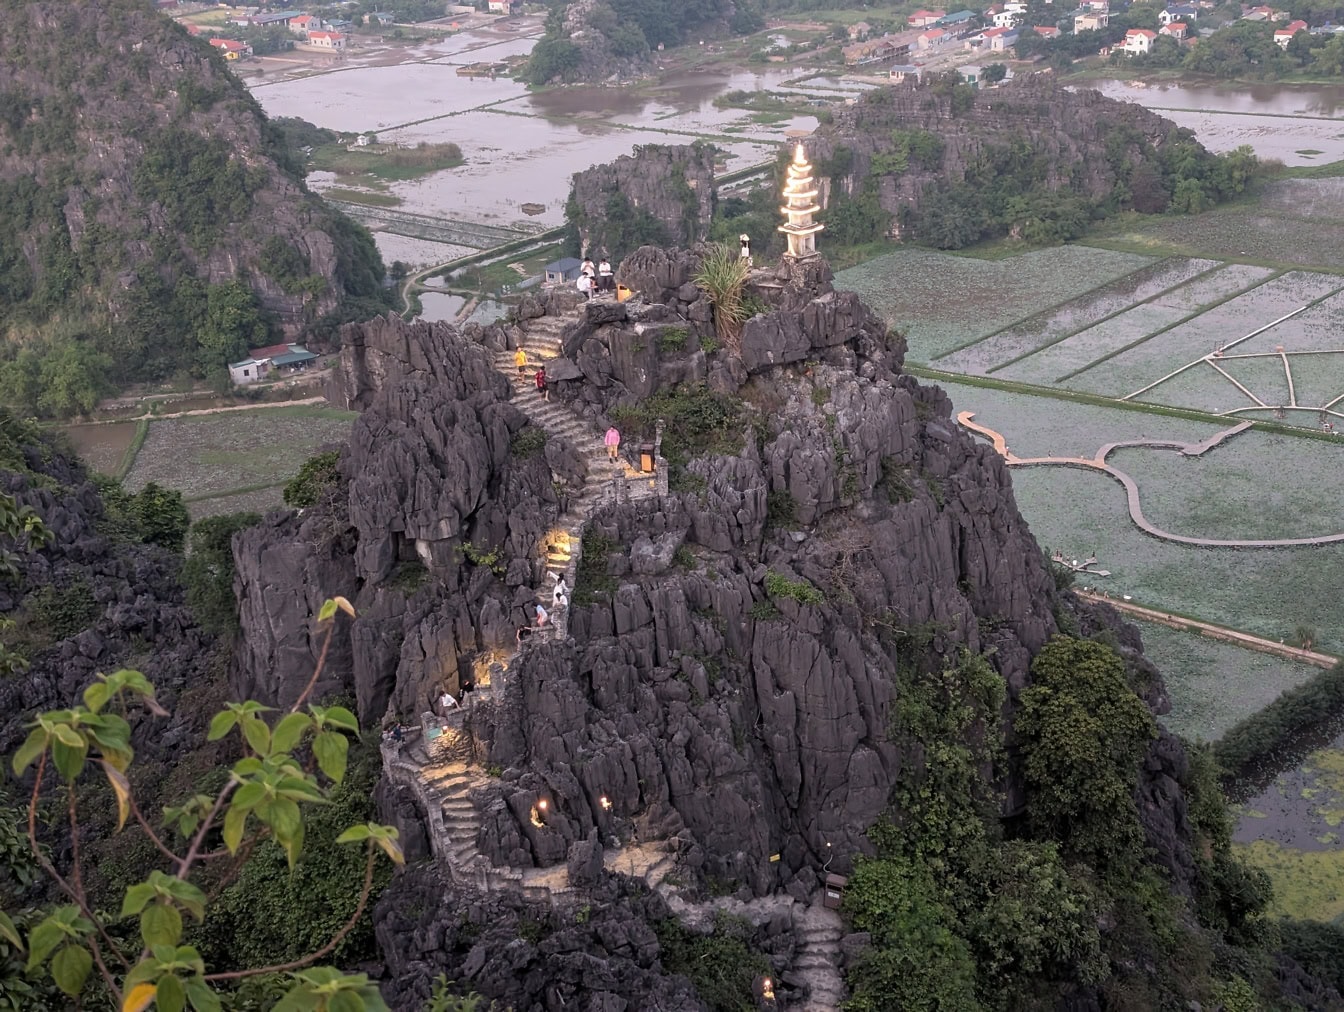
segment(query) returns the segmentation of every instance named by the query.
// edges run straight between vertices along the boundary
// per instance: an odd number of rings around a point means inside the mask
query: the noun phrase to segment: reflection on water
[[[1288,165],[1322,164],[1344,158],[1344,134],[1337,119],[1344,118],[1344,87],[1272,84],[1254,85],[1228,85],[1197,82],[1156,82],[1104,80],[1089,84],[1111,98],[1134,102],[1156,110],[1179,125],[1193,130],[1200,141],[1213,151],[1224,152],[1248,144],[1260,158],[1281,160]]]
[[[422,308],[420,315],[421,319],[431,322],[443,321],[452,322],[456,320],[457,316],[465,306],[467,301],[464,297],[445,293],[422,293],[420,297]]]
[[[1339,118],[1344,111],[1344,86],[1295,85],[1274,83],[1238,85],[1197,82],[1157,82],[1102,80],[1088,84],[1109,97],[1132,101],[1153,108],[1181,109],[1212,112],[1270,114],[1288,116],[1319,116]]]

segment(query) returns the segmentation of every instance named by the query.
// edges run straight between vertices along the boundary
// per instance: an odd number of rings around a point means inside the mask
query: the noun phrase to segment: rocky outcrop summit
[[[674,146],[650,144],[637,147],[635,153],[575,174],[566,216],[579,231],[582,248],[591,255],[607,254],[618,260],[634,250],[630,243],[636,222],[643,222],[646,232],[651,221],[661,233],[661,245],[676,247],[692,246],[706,238],[713,210],[714,156],[712,145],[698,144]]]
[[[1058,631],[1107,640],[1126,661],[1128,682],[1156,713],[1167,705],[1160,681],[1125,623],[1060,591],[1016,506],[1004,460],[955,424],[947,395],[902,373],[905,346],[854,295],[834,291],[825,260],[788,261],[751,272],[746,293],[762,309],[735,335],[715,328],[713,302],[693,281],[702,252],[642,248],[622,262],[617,277],[638,296],[576,304],[569,289],[523,300],[507,325],[464,329],[389,319],[346,328],[333,400],[363,409],[340,463],[343,483],[301,516],[278,514],[234,541],[245,633],[238,689],[270,703],[292,698],[312,667],[311,617],[323,596],[344,592],[360,615],[337,635],[325,691],[353,693],[365,724],[416,717],[439,690],[488,668],[491,682],[445,736],[449,759],[435,760],[428,735],[409,749],[387,745],[383,808],[416,855],[434,856],[436,867],[395,879],[377,914],[397,1008],[413,1009],[439,973],[511,1006],[696,1009],[697,998],[673,972],[676,930],[702,938],[725,913],[740,917],[783,1005],[818,1010],[836,1004],[835,960],[861,960],[871,937],[842,937],[817,905],[824,874],[850,871],[875,849],[868,830],[894,811],[899,785],[934,761],[925,744],[899,732],[898,705],[920,677],[983,657],[1003,684],[1004,752],[982,770],[1003,819],[1022,816],[1030,796],[1013,730],[1034,658]],[[568,433],[620,427],[624,445],[665,465],[666,491],[585,506],[576,584],[561,635],[509,643],[525,612],[577,453],[533,437],[495,355],[544,345],[551,396],[542,426],[569,412]],[[1179,740],[1161,732],[1144,753],[1135,794],[1148,860],[1178,897],[1200,897],[1208,859],[1186,799],[1196,774]]]
[[[974,91],[953,75],[939,75],[923,83],[912,82],[870,90],[853,104],[834,107],[832,123],[821,126],[807,141],[807,154],[815,166],[824,207],[846,197],[853,199],[875,186],[878,204],[902,227],[919,226],[925,209],[961,186],[988,191],[1010,176],[1017,194],[1025,198],[1029,189],[1100,204],[1109,201],[1147,213],[1166,210],[1177,181],[1170,156],[1178,144],[1187,164],[1179,171],[1205,183],[1209,201],[1214,200],[1213,156],[1194,139],[1193,133],[1139,104],[1110,99],[1091,89],[1064,87],[1049,74],[1027,74],[996,88]]]

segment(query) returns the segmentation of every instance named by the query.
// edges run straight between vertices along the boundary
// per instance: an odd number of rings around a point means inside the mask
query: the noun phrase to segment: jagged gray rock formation
[[[662,242],[673,247],[690,246],[706,238],[713,210],[714,150],[710,144],[674,145],[647,144],[637,147],[634,155],[622,155],[612,162],[592,167],[574,175],[567,217],[578,228],[583,250],[594,257],[604,253],[619,258],[628,253],[625,234],[632,216],[647,215],[662,229]],[[624,215],[612,216],[612,201],[623,202]]]
[[[529,621],[526,609],[537,574],[527,562],[560,509],[551,471],[542,456],[513,452],[513,442],[528,422],[507,400],[508,384],[491,366],[489,353],[444,324],[407,324],[393,317],[342,329],[342,364],[333,383],[341,402],[365,406],[339,464],[346,481],[338,495],[299,516],[276,514],[238,538],[236,589],[244,631],[236,666],[236,690],[243,695],[282,703],[296,697],[311,672],[319,646],[311,622],[321,601],[339,592],[356,604],[358,617],[336,637],[322,688],[354,691],[362,721],[377,722],[389,711],[412,720],[445,687],[456,693],[470,657],[512,640],[513,630]]]
[[[711,304],[692,282],[697,254],[644,249],[623,262],[619,277],[640,293],[633,301],[576,304],[570,291],[522,301],[514,324],[459,335],[453,328],[386,321],[349,331],[336,397],[367,407],[341,465],[349,485],[301,518],[275,518],[237,541],[249,691],[280,700],[312,663],[308,621],[328,583],[346,580],[359,613],[334,654],[333,683],[355,691],[364,720],[417,713],[432,690],[494,652],[531,603],[549,558],[540,534],[558,522],[549,495],[562,471],[587,482],[595,465],[577,433],[599,428],[649,402],[672,414],[662,448],[676,447],[669,492],[584,509],[582,559],[564,636],[504,650],[506,669],[454,727],[451,759],[437,761],[422,744],[384,753],[394,774],[383,792],[388,818],[461,889],[493,894],[488,910],[531,899],[547,919],[607,901],[613,872],[642,879],[676,915],[703,929],[713,909],[739,911],[760,929],[782,916],[777,983],[783,998],[821,1009],[837,1002],[840,929],[810,911],[824,870],[843,871],[871,847],[864,833],[887,807],[896,775],[925,756],[889,731],[902,665],[956,664],[964,651],[986,655],[1008,684],[1009,753],[1000,774],[1006,815],[1020,810],[1024,794],[1010,728],[1033,656],[1062,623],[1098,630],[1110,620],[1061,595],[1015,505],[1004,460],[954,424],[947,395],[900,372],[905,346],[852,296],[834,292],[823,260],[754,272],[750,289],[764,307],[729,348],[717,346]],[[385,918],[379,935],[400,961],[408,932],[417,936],[400,1006],[437,971],[460,973],[490,998],[536,1001],[550,978],[566,1002],[580,994],[573,966],[551,960],[573,943],[504,945],[514,982],[490,969],[495,947],[469,954],[438,922]],[[1189,889],[1197,874],[1181,786],[1189,773],[1179,742],[1164,736],[1152,747],[1139,789],[1141,816],[1159,860]],[[513,404],[527,380],[506,381],[511,348],[545,346],[553,401],[527,406],[532,418],[574,445],[520,459],[497,450],[527,427]],[[631,959],[621,946],[593,1007],[655,1007],[647,953]],[[396,587],[407,563],[424,566],[425,584],[412,594]],[[489,566],[458,557],[466,541],[500,551]],[[697,411],[728,411],[697,449]],[[1131,657],[1136,682],[1160,698],[1139,658]]]

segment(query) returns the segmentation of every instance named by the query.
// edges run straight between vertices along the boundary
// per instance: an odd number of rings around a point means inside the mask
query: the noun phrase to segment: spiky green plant
[[[739,256],[738,250],[725,244],[715,244],[703,258],[694,279],[695,284],[705,291],[712,303],[716,332],[721,344],[735,352],[739,351],[742,326],[752,314],[743,293],[750,269],[746,260]]]

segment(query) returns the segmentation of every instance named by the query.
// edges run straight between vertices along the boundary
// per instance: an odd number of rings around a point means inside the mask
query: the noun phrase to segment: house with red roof
[[[1186,39],[1188,34],[1188,26],[1182,22],[1172,22],[1163,26],[1158,30],[1160,35],[1170,37],[1178,41],[1182,41]]]
[[[221,38],[212,38],[208,41],[210,45],[223,51],[226,60],[237,60],[252,55],[252,49],[249,45],[236,40]]]
[[[308,35],[308,44],[315,47],[339,51],[343,51],[346,45],[346,38],[342,33],[331,31],[319,31],[309,30]]]
[[[326,23],[318,16],[307,14],[303,14],[290,19],[289,26],[292,32],[305,39],[310,31],[318,31],[327,29]]]
[[[945,10],[933,11],[920,9],[908,16],[907,21],[908,26],[912,28],[925,28],[930,27],[947,15]]]
[[[1017,28],[996,27],[987,29],[980,33],[981,45],[994,52],[1002,52],[1015,45],[1020,37]]]
[[[1122,44],[1119,48],[1128,55],[1131,56],[1149,53],[1158,35],[1155,31],[1144,29],[1129,29]]]
[[[1044,38],[1048,40],[1059,38],[1061,34],[1060,29],[1055,26],[1033,26],[1032,31]]]
[[[932,28],[919,35],[916,41],[916,48],[926,52],[935,49],[941,48],[957,40],[950,33],[941,28]]]
[[[1274,42],[1282,48],[1286,48],[1294,36],[1299,32],[1308,31],[1308,24],[1301,20],[1295,20],[1290,22],[1283,27],[1275,30],[1274,35]]]

